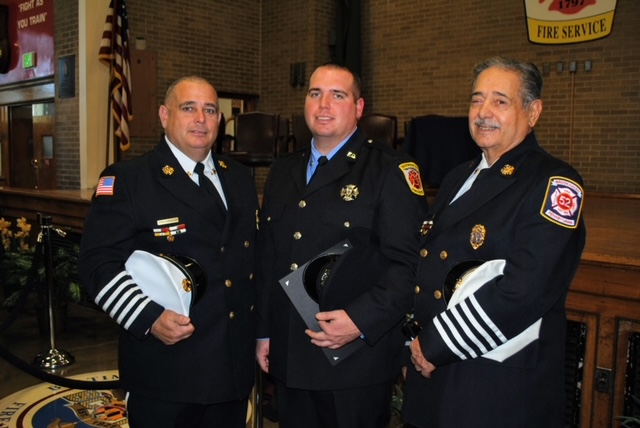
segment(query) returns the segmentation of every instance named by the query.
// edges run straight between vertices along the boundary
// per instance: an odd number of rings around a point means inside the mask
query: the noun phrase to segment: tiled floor
[[[67,377],[80,374],[117,369],[117,325],[101,311],[76,305],[70,305],[65,330],[55,336],[55,348],[70,353],[75,359],[74,363],[64,368],[56,370],[55,374]],[[32,304],[28,304],[26,309],[18,317],[0,336],[0,343],[21,359],[31,363],[37,355],[51,350],[51,339],[48,334],[39,333],[35,310]],[[22,371],[0,357],[0,399],[28,387],[42,383],[41,380]],[[276,428],[278,424],[265,419],[263,428]],[[7,317],[7,311],[0,313],[0,326]]]

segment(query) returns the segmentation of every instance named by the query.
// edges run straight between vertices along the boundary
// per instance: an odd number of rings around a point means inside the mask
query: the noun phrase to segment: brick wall
[[[302,114],[303,110],[308,80],[315,67],[330,60],[330,49],[328,45],[329,32],[333,29],[333,18],[335,14],[334,0],[262,0],[262,15],[263,24],[262,35],[262,67],[260,100],[257,106],[260,110],[279,114],[290,119],[293,113]],[[305,85],[292,87],[290,83],[290,67],[291,63],[305,63]],[[269,170],[261,167],[256,174],[256,185],[260,193]]]
[[[79,102],[78,97],[72,98],[55,98],[56,143],[55,148],[57,181],[57,187],[61,189],[80,189],[79,128]],[[75,74],[76,80],[75,87],[78,88],[78,72],[77,68],[78,48],[78,2],[61,2],[54,2],[55,28],[56,33],[55,48],[55,58],[76,54],[76,67]]]
[[[456,8],[451,1],[362,0],[362,73],[367,111],[397,115],[399,122],[399,134],[404,135],[402,124],[412,117],[427,114],[466,115],[468,104],[473,64],[490,56],[500,54],[533,61],[542,69],[548,64],[543,95],[545,109],[536,131],[541,143],[549,152],[572,163],[583,174],[588,191],[640,193],[640,137],[636,124],[640,116],[640,1],[619,0],[612,35],[602,40],[572,45],[534,45],[527,41],[524,1],[469,1]],[[314,67],[330,59],[329,34],[333,29],[335,0],[209,0],[197,4],[184,0],[155,0],[152,7],[142,0],[129,0],[127,4],[132,37],[144,36],[149,50],[158,51],[158,93],[160,99],[170,82],[183,74],[200,74],[210,79],[220,91],[259,94],[257,109],[287,116],[303,110],[305,88],[292,88],[289,83],[290,63],[305,62],[307,80]],[[63,46],[75,46],[66,39],[78,34],[58,26],[60,13],[74,13],[56,1],[56,55],[60,55]],[[148,150],[158,139],[135,139],[131,156]],[[66,106],[56,99],[57,113],[73,115],[72,106]],[[569,61],[577,61],[578,71],[572,75],[567,71]],[[584,60],[592,60],[593,72],[584,72]],[[267,172],[258,170],[257,179],[260,188]],[[557,62],[563,62],[565,71],[556,73]]]
[[[543,71],[547,68],[543,93],[545,109],[536,131],[543,148],[572,164],[581,172],[589,191],[629,193],[640,193],[640,134],[635,124],[640,118],[640,2],[624,0],[618,2],[612,34],[605,39],[573,45],[536,45],[528,42],[524,5],[524,1],[470,1],[457,8],[450,1],[436,0],[421,2],[410,0],[362,0],[362,74],[366,104],[365,110],[398,116],[400,136],[404,135],[404,122],[415,116],[428,114],[467,115],[473,64],[493,55],[505,55],[535,62]],[[307,61],[307,80],[314,67],[330,58],[326,34],[331,30],[334,11],[332,1],[314,0],[303,7],[301,2],[293,0],[263,0],[263,71],[261,87],[261,106],[287,115],[302,109],[304,89],[287,87],[289,62]],[[577,61],[577,73],[568,73],[569,61]],[[592,72],[584,72],[585,60],[592,60]],[[556,73],[557,62],[563,63],[564,72]],[[302,45],[308,53],[299,51]]]
[[[400,124],[414,116],[426,114],[466,115],[473,64],[487,57],[500,54],[532,61],[542,70],[548,64],[543,93],[545,109],[535,132],[544,148],[553,154],[573,164],[582,174],[590,191],[640,193],[640,135],[635,124],[640,118],[640,2],[627,0],[618,1],[612,34],[606,39],[573,45],[535,45],[528,42],[523,1],[468,1],[461,7],[454,7],[452,2],[437,0],[428,2],[363,0],[363,76],[368,110],[397,115]],[[568,73],[569,61],[577,61],[576,74]],[[592,60],[592,72],[584,72],[584,60]],[[557,62],[563,62],[564,72],[556,73]]]
[[[199,75],[210,80],[219,92],[251,93],[258,94],[260,90],[260,63],[261,35],[260,0],[223,0],[194,2],[190,0],[155,0],[151,3],[143,0],[128,0],[127,6],[132,44],[136,37],[143,37],[147,43],[146,49],[157,52],[157,85],[158,103],[162,103],[167,87],[177,78],[190,74]],[[136,156],[152,148],[158,141],[158,137],[133,139],[132,150],[127,153],[128,157]],[[162,131],[158,118],[157,124],[159,137]]]

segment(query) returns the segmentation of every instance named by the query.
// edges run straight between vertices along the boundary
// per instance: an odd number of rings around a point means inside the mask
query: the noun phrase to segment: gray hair
[[[528,108],[531,103],[536,100],[541,99],[543,82],[542,76],[536,65],[530,62],[524,62],[509,58],[499,57],[492,57],[476,65],[473,72],[474,76],[473,87],[475,87],[479,75],[484,71],[492,67],[497,67],[501,69],[515,72],[520,76],[522,90],[520,94],[524,108]]]

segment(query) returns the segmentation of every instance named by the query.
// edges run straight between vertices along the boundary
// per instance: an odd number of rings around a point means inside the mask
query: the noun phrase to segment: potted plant
[[[38,295],[38,302],[40,307],[47,308],[49,299],[44,256],[36,257],[36,250],[38,246],[31,243],[31,226],[24,217],[16,219],[14,228],[12,222],[0,217],[0,236],[2,245],[0,249],[0,279],[4,298],[0,303],[0,308],[10,310],[15,307],[19,299],[21,291],[27,286],[33,285]],[[67,302],[81,303],[85,302],[85,295],[77,276],[77,262],[78,244],[70,243],[70,248],[52,247],[52,276],[54,283],[54,292],[53,299],[54,313],[61,311],[59,327],[63,328]],[[30,274],[35,260],[39,261],[36,272],[32,274],[35,284],[28,284]],[[41,323],[41,330],[47,331],[48,327],[47,317],[49,312],[44,309],[44,319]]]

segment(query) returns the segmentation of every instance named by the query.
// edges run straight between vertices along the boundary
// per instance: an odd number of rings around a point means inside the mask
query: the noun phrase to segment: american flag
[[[128,150],[130,146],[129,131],[129,123],[133,118],[131,100],[131,82],[128,27],[128,19],[126,9],[125,0],[111,0],[103,31],[99,52],[99,60],[110,68],[110,98],[113,120],[115,139],[122,151]]]
[[[115,176],[106,176],[100,178],[96,190],[96,196],[103,195],[108,195],[112,197],[115,183]]]

